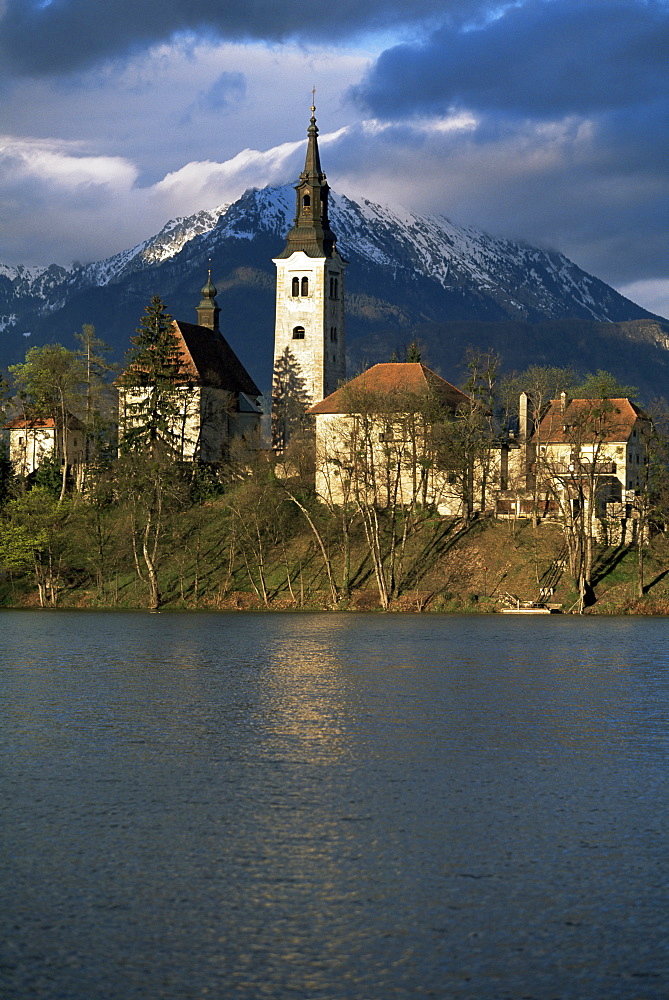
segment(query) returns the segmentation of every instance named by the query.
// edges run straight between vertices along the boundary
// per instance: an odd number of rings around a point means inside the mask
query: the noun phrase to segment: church
[[[169,429],[169,449],[178,460],[214,463],[226,460],[232,440],[244,438],[252,447],[258,447],[262,412],[259,389],[221,332],[219,324],[220,309],[216,300],[217,288],[212,284],[210,272],[201,293],[201,300],[196,309],[198,324],[177,320],[171,322],[177,348],[181,373],[177,389],[178,407]],[[119,444],[142,409],[142,400],[147,394],[142,387],[129,389],[119,387]]]

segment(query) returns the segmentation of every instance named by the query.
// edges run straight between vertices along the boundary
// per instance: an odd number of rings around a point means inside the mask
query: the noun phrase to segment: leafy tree
[[[637,387],[621,384],[612,373],[600,369],[594,374],[588,373],[582,383],[575,386],[570,390],[570,394],[573,398],[592,399],[601,399],[627,398],[634,400],[638,397],[639,391]]]
[[[36,471],[34,477],[34,485],[50,495],[57,498],[60,496],[62,485],[62,468],[58,457],[52,454],[45,457]]]
[[[31,347],[27,353],[25,362],[9,367],[27,418],[51,418],[55,421],[56,433],[56,452],[62,464],[60,501],[65,497],[68,468],[68,455],[67,446],[69,429],[73,411],[79,408],[81,403],[81,386],[84,376],[84,369],[77,355],[59,344],[49,344],[42,347]]]
[[[37,487],[28,493],[6,504],[4,511],[4,521],[0,535],[0,559],[8,569],[33,568],[41,607],[57,605],[64,543],[62,530],[71,513],[72,500],[61,501],[41,488]]]
[[[126,359],[126,370],[119,379],[122,395],[120,410],[121,436],[121,451],[126,452],[144,452],[153,460],[166,452],[171,455],[178,454],[182,435],[180,431],[184,410],[182,390],[183,375],[179,340],[174,331],[172,317],[167,313],[160,297],[155,295],[146,308]]]

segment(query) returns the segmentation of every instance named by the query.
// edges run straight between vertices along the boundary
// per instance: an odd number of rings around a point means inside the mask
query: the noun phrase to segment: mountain
[[[437,216],[421,216],[332,193],[330,217],[340,250],[350,263],[347,273],[347,336],[350,372],[388,357],[417,336],[424,349],[424,361],[456,382],[466,346],[497,349],[506,368],[524,368],[528,363],[568,364],[585,369],[607,368],[626,382],[634,381],[648,393],[662,394],[669,375],[669,324],[630,301],[558,253],[496,238]],[[236,203],[168,222],[159,234],[132,249],[86,266],[34,268],[0,265],[0,331],[4,364],[22,359],[27,345],[58,341],[71,346],[74,331],[91,322],[121,359],[151,295],[160,294],[173,316],[191,321],[210,262],[217,289],[223,331],[259,386],[270,385],[274,317],[274,268],[271,260],[282,248],[294,215],[295,198],[292,186],[247,191]]]

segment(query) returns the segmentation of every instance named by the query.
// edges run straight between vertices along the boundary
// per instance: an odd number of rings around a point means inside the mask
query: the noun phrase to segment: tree
[[[537,452],[537,474],[543,486],[560,510],[571,573],[579,591],[579,612],[594,601],[592,582],[596,526],[602,504],[607,500],[620,499],[620,483],[615,474],[616,464],[609,443],[615,439],[621,412],[614,399],[602,398],[568,400],[564,393],[560,400],[555,400],[542,423],[542,438],[546,443]],[[624,429],[619,436],[626,439]]]
[[[541,453],[541,424],[551,400],[557,398],[561,392],[571,392],[577,376],[571,367],[543,366],[531,365],[524,372],[507,375],[501,380],[500,393],[505,444],[508,448],[510,428],[515,439],[516,426],[518,430],[517,442],[520,447],[520,465],[516,467],[512,488],[518,491],[528,491],[531,495],[533,527],[537,527],[543,486],[541,478],[536,476],[537,455]],[[520,404],[521,394],[524,394],[522,412]]]
[[[300,372],[300,367],[287,346],[283,353],[277,360],[275,366],[272,393],[272,442],[274,450],[281,453],[286,447],[290,439],[303,433],[309,428],[310,422],[306,414],[310,401],[304,380]]]
[[[149,606],[153,611],[159,607],[162,599],[159,581],[159,560],[166,522],[168,515],[186,506],[189,498],[188,484],[179,466],[142,455],[131,453],[122,457],[117,466],[117,489],[121,498],[127,503],[130,520],[130,531],[135,568],[139,579],[147,585],[149,593]]]
[[[68,437],[73,411],[79,408],[81,403],[81,387],[84,376],[84,370],[80,360],[75,353],[57,343],[29,349],[24,363],[11,366],[9,370],[12,375],[27,418],[51,418],[55,421],[56,439],[56,452],[62,464],[60,502],[65,497],[68,468]]]
[[[462,511],[465,521],[469,521],[477,508],[485,512],[488,501],[488,490],[492,464],[493,450],[498,438],[495,422],[497,380],[500,358],[495,352],[469,349],[465,356],[468,376],[463,389],[470,399],[458,408],[454,419],[442,428],[442,464],[446,460],[457,479],[462,498]]]
[[[90,324],[84,324],[80,333],[75,333],[75,337],[80,346],[76,353],[82,363],[83,373],[83,421],[85,437],[84,442],[84,468],[88,466],[93,455],[99,449],[100,439],[108,422],[104,419],[102,411],[108,391],[107,376],[117,368],[105,359],[111,349],[102,339],[96,336],[95,327]]]
[[[414,339],[407,348],[405,360],[408,363],[416,363],[421,361],[421,350],[418,342]]]
[[[185,397],[182,389],[184,380],[179,340],[174,331],[172,317],[167,313],[160,297],[155,294],[146,308],[126,359],[126,370],[119,379],[122,395],[120,410],[121,451],[125,453],[142,451],[154,460],[166,452],[170,457],[183,452],[183,432]]]
[[[31,567],[34,573],[41,607],[57,606],[63,545],[63,528],[72,513],[72,500],[59,500],[49,493],[37,487],[28,493],[6,504],[4,511],[4,521],[0,535],[0,559],[8,569],[21,569]]]
[[[634,386],[621,384],[613,374],[599,368],[595,374],[590,373],[585,376],[583,382],[571,388],[570,393],[573,398],[600,399],[628,398],[633,400],[637,398],[639,393],[638,388]]]
[[[377,390],[354,381],[340,391],[344,393],[343,412],[323,435],[317,446],[317,469],[318,491],[330,508],[340,506],[342,531],[347,542],[354,510],[361,521],[382,607],[386,610],[401,593],[408,542],[426,519],[432,517],[448,480],[435,461],[438,426],[450,418],[437,394],[426,385],[424,391],[401,388]]]
[[[641,487],[634,500],[637,558],[637,597],[642,598],[645,592],[645,548],[651,530],[659,525],[665,526],[669,517],[669,409],[665,401],[654,403],[651,408],[649,421],[641,425],[640,436],[645,453],[645,459],[641,471]]]

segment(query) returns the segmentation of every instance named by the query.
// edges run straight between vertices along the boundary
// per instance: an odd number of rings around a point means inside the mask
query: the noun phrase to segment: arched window
[[[304,210],[310,208],[310,195],[308,194],[303,195],[302,204]]]
[[[330,298],[337,299],[338,297],[338,277],[330,276]]]
[[[301,296],[308,296],[309,292],[309,279],[306,277],[302,277],[301,282]]]
[[[297,340],[301,340],[305,339],[305,331],[304,327],[300,326],[296,326],[293,330],[292,337]]]
[[[293,277],[292,282],[292,297],[299,297],[299,277]]]
[[[331,342],[336,342],[337,340],[337,328],[333,326],[333,327],[330,328],[330,338]]]

